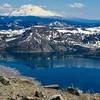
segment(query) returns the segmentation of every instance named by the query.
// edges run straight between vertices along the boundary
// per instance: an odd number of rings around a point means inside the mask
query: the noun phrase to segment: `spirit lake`
[[[92,58],[86,58],[75,55],[62,54],[58,53],[15,53],[11,54],[5,53],[1,53],[0,57],[1,57],[0,61],[0,65],[3,65],[11,68],[15,68],[17,70],[23,75],[29,77],[35,78],[39,81],[44,85],[51,84],[57,84],[62,88],[68,87],[69,86],[73,86],[83,90],[84,91],[88,91],[88,90],[92,92],[100,92],[99,88],[98,88],[100,85],[100,59]]]

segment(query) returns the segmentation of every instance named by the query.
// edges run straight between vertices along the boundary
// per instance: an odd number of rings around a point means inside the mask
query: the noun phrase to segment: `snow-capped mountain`
[[[78,52],[84,52],[95,51],[95,50],[100,48],[100,27],[95,27],[87,28],[71,26],[69,24],[69,26],[59,22],[55,22],[47,25],[34,25],[31,27],[25,29],[15,30],[1,30],[0,33],[0,48],[4,50],[4,49],[9,51],[18,52],[53,52],[57,51]]]
[[[84,20],[78,22],[73,19],[74,20],[69,19],[65,19],[61,17],[46,17],[28,16],[0,16],[0,50],[3,50],[17,52],[47,52],[64,51],[71,52],[86,52],[99,50],[100,46],[100,22],[94,21],[90,21],[89,23],[86,19],[84,23]]]
[[[47,10],[42,7],[34,5],[29,5],[31,4],[27,5],[24,5],[19,8],[18,8],[10,13],[9,15],[12,16],[60,16],[60,15],[54,12]]]

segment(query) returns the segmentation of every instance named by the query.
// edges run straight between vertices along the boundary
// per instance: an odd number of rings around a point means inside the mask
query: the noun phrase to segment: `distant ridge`
[[[44,24],[46,25],[57,21],[63,23],[67,24],[68,25],[73,25],[77,27],[95,27],[100,26],[100,20],[92,20],[76,18],[67,18],[56,16],[50,16],[52,17],[48,16],[49,17],[45,16],[41,16],[43,17],[37,16],[0,16],[0,27],[1,31],[3,28],[3,30],[10,29],[15,29],[16,27],[19,28],[25,28],[33,26],[31,25],[40,24]]]

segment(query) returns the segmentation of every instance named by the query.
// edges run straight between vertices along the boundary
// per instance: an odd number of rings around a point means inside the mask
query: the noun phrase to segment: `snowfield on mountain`
[[[83,52],[87,52],[92,50],[93,51],[100,48],[100,27],[91,27],[87,28],[83,27],[77,27],[69,25],[69,26],[59,22],[55,22],[47,25],[34,25],[28,28],[18,29],[14,30],[8,29],[10,30],[0,30],[0,49],[2,50],[6,50],[16,52],[50,52],[61,51],[76,52],[78,51]]]

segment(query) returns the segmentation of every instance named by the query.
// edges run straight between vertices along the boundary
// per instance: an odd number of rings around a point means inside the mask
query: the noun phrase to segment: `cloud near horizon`
[[[83,4],[78,2],[78,4],[76,1],[75,3],[68,5],[72,8],[82,8],[87,7]]]
[[[7,15],[8,13],[9,11],[9,13],[13,11],[13,7],[9,4],[6,3],[0,6],[0,15]]]

